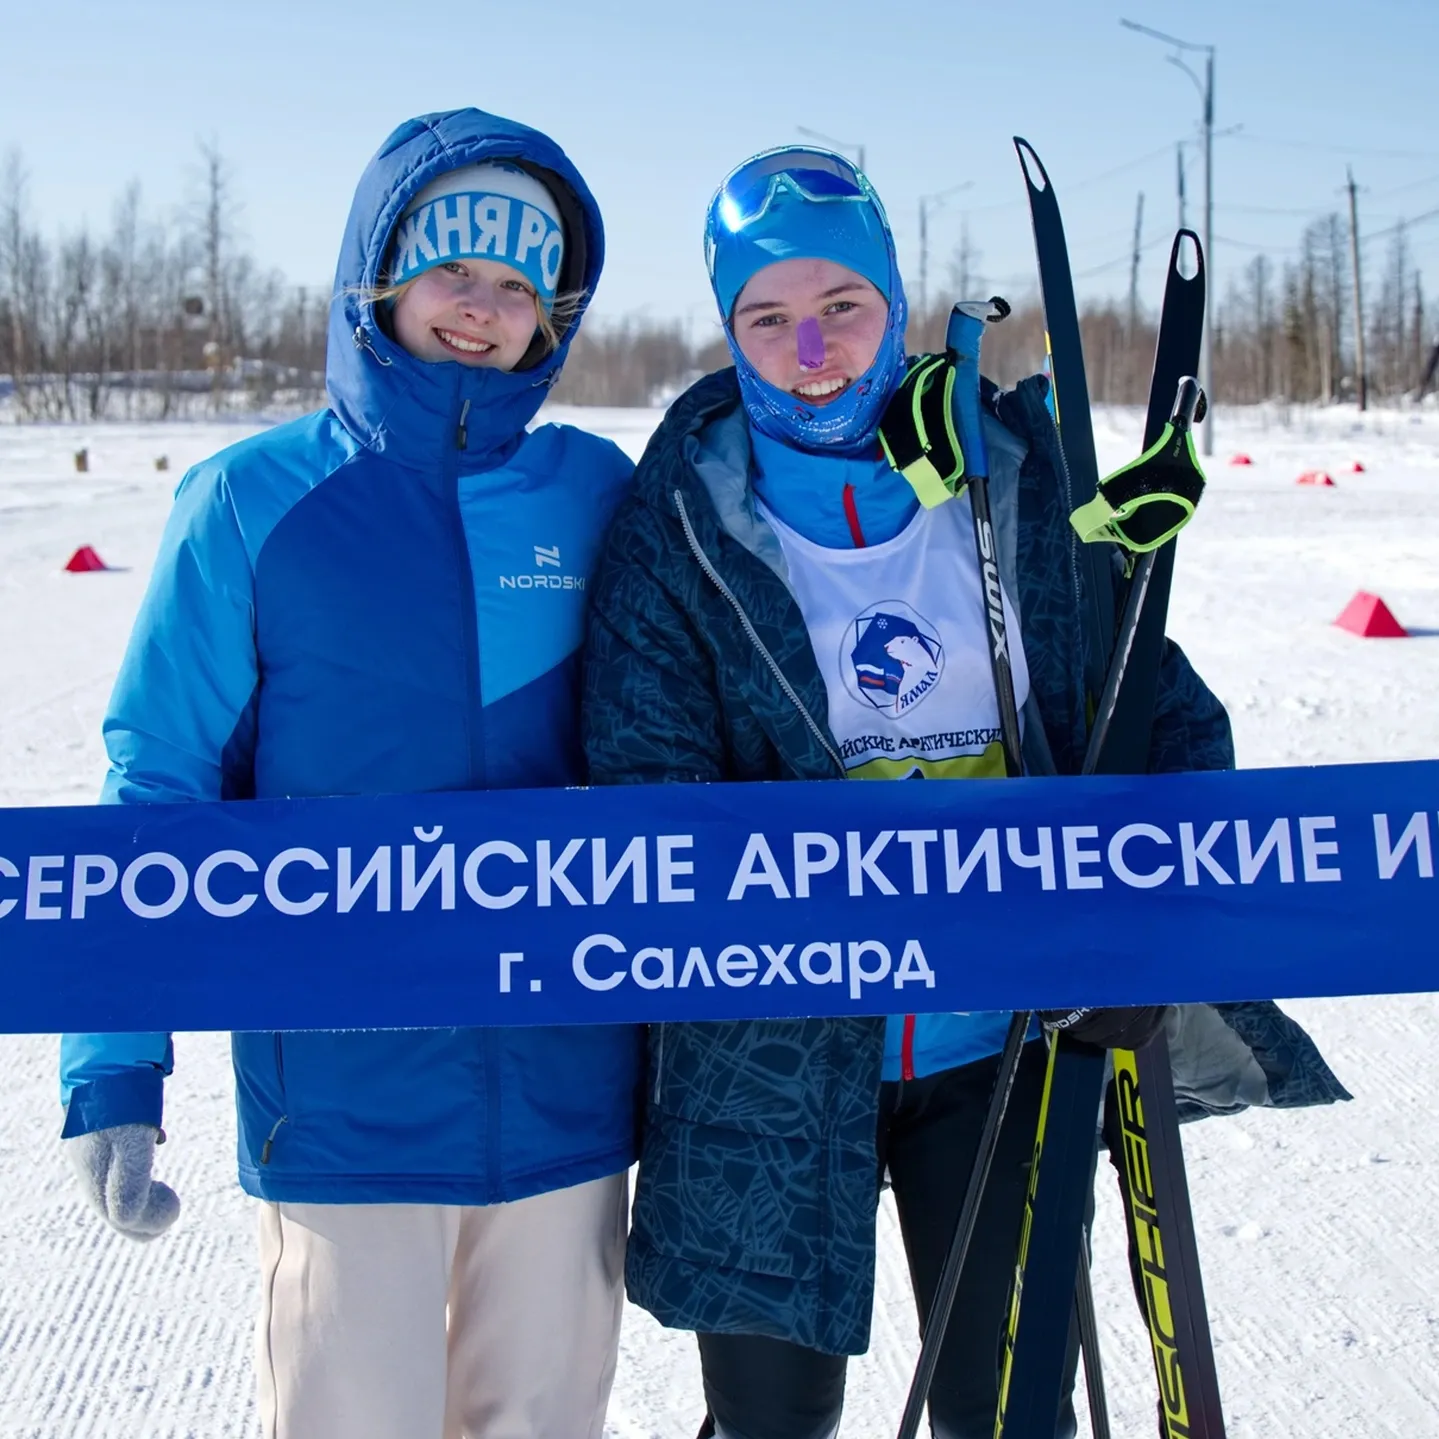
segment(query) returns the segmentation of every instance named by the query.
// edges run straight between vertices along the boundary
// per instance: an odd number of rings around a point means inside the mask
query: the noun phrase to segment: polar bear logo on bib
[[[902,718],[937,686],[943,671],[943,647],[932,626],[903,602],[885,601],[870,607],[855,619],[844,647],[850,652],[840,660],[851,695],[891,718]]]

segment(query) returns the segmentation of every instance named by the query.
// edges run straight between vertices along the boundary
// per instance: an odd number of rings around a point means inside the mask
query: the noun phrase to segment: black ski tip
[[[1197,233],[1187,227],[1176,231],[1172,247],[1169,266],[1170,274],[1187,283],[1202,282],[1205,276],[1205,257],[1202,243]]]
[[[1024,137],[1014,136],[1013,140],[1027,184],[1033,191],[1042,191],[1051,187],[1047,172],[1034,147]]]

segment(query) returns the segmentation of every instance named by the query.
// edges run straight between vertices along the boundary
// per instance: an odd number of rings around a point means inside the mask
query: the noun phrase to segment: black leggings
[[[935,1439],[993,1439],[1004,1329],[1045,1068],[1043,1042],[1026,1045],[931,1389],[928,1409]],[[998,1064],[995,1056],[921,1079],[882,1084],[877,1138],[880,1173],[888,1166],[919,1314],[929,1311],[972,1168]],[[700,1334],[698,1338],[706,1399],[719,1439],[829,1439],[838,1429],[844,1398],[846,1358],[763,1336]],[[1057,1439],[1072,1437],[1076,1426],[1069,1394],[1077,1362],[1077,1345],[1072,1342],[1065,1397],[1056,1431]]]

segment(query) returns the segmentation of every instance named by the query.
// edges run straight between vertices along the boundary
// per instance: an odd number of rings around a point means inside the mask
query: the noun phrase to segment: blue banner
[[[1439,990],[1434,863],[1439,761],[1171,776],[911,784],[794,783],[489,792],[211,804],[0,810],[0,1032],[349,1028],[588,1023],[1033,1008]]]

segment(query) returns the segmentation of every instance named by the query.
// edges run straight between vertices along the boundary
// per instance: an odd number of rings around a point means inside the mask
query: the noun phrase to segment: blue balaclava
[[[865,177],[840,156],[807,147],[793,146],[758,154],[731,173],[710,203],[706,232],[706,251],[711,280],[735,366],[747,415],[756,430],[784,444],[820,453],[854,455],[872,449],[882,413],[904,373],[907,309],[896,261],[893,239],[881,204]],[[739,350],[730,325],[736,299],[750,278],[770,264],[795,257],[835,261],[869,280],[889,300],[888,324],[872,365],[840,395],[823,406],[811,405],[763,380]]]

